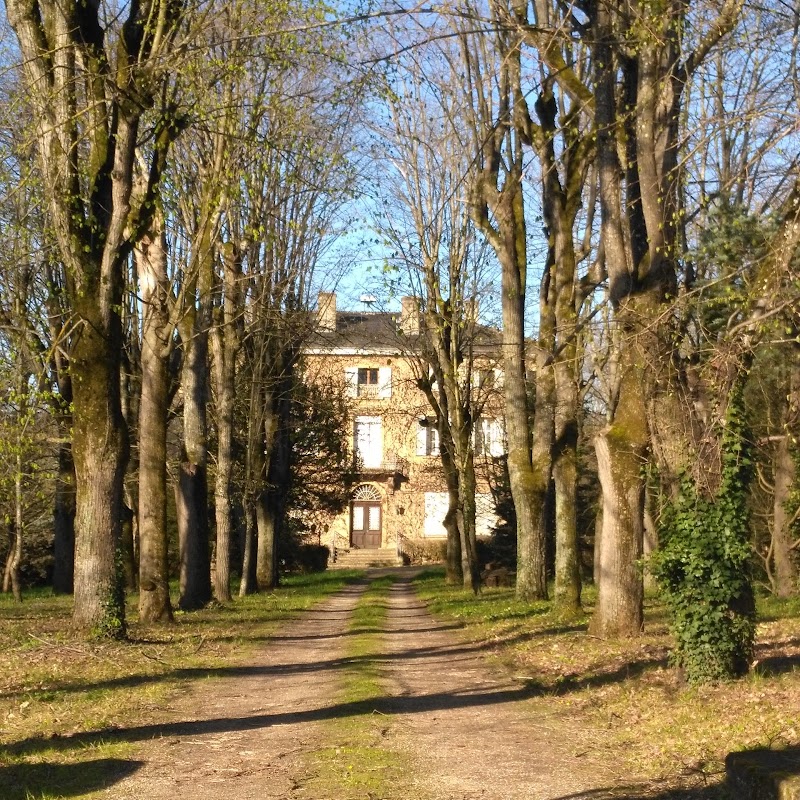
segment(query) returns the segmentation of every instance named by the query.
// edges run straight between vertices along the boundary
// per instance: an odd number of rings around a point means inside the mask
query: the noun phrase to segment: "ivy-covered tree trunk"
[[[684,481],[677,498],[664,515],[662,548],[653,559],[654,572],[662,587],[671,615],[671,626],[676,641],[675,660],[685,671],[689,681],[695,683],[735,677],[745,674],[752,659],[755,635],[755,606],[751,583],[751,553],[748,502],[752,468],[743,395],[749,364],[745,363],[740,368],[731,388],[720,436],[721,481],[714,495],[707,498],[703,488],[690,478]],[[744,362],[750,362],[750,355],[745,355]]]

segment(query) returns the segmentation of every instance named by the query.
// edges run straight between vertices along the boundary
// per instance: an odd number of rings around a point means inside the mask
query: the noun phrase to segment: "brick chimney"
[[[420,329],[419,298],[411,296],[406,296],[401,298],[400,330],[407,335],[419,335]]]
[[[324,292],[320,291],[318,295],[318,299],[317,314],[316,318],[317,322],[317,328],[322,331],[332,332],[336,332],[336,315],[337,311],[336,300],[336,294],[332,292]]]
[[[477,324],[479,316],[479,297],[476,295],[466,300],[466,311],[465,315],[467,323]]]

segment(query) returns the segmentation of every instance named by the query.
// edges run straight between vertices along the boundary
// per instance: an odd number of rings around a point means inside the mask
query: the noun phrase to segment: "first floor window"
[[[354,452],[360,460],[364,468],[380,468],[383,459],[382,422],[381,417],[372,417],[364,416],[355,418],[354,429]]]

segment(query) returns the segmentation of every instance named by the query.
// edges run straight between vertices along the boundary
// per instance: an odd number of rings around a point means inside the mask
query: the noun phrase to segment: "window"
[[[391,367],[345,367],[345,382],[348,397],[362,397],[385,398],[391,397]]]
[[[376,368],[358,368],[357,377],[357,392],[358,396],[376,396],[378,393],[378,378],[379,370]]]
[[[502,370],[498,368],[480,369],[476,369],[472,372],[473,387],[478,390],[486,394],[500,391],[503,387],[503,382],[504,376]]]
[[[475,449],[477,454],[492,457],[498,457],[503,455],[506,451],[505,442],[505,438],[502,421],[498,419],[485,418],[481,418],[478,423],[475,429]]]
[[[367,469],[375,469],[381,467],[383,460],[382,421],[381,417],[360,416],[355,418],[354,425],[354,452],[361,462],[363,467]]]
[[[449,496],[447,492],[424,492],[425,508],[423,528],[423,535],[426,537],[442,537],[448,535],[443,523],[449,507]]]
[[[439,432],[437,427],[435,418],[421,418],[417,424],[417,456],[439,456]]]

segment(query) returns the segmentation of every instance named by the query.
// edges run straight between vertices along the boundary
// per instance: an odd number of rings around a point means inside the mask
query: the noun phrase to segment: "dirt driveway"
[[[399,754],[412,767],[411,786],[417,788],[413,797],[406,786],[402,793],[364,794],[365,800],[491,800],[543,800],[607,796],[601,787],[614,784],[601,763],[593,763],[576,751],[579,733],[567,719],[532,714],[525,686],[489,663],[478,645],[465,645],[454,630],[432,618],[412,591],[409,571],[400,570],[391,591],[381,662],[388,693],[374,705],[386,721],[382,746]],[[193,800],[291,798],[312,798],[305,783],[313,754],[327,745],[324,721],[348,716],[348,708],[335,700],[347,663],[344,653],[348,619],[374,572],[362,583],[349,587],[283,629],[248,667],[232,670],[231,676],[212,684],[194,683],[154,723],[120,730],[122,739],[141,741],[135,756],[142,766],[96,797],[162,800],[183,797]]]

